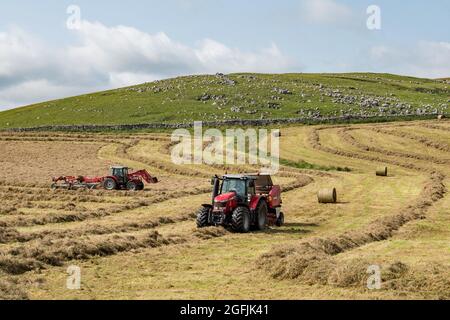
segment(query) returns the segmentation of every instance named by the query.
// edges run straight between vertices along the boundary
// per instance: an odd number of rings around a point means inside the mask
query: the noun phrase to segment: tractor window
[[[224,194],[230,192],[235,191],[239,197],[245,198],[247,197],[246,192],[246,182],[245,180],[237,179],[229,179],[223,181],[222,190],[221,194]]]
[[[119,177],[123,177],[123,169],[115,168],[114,168],[112,173],[113,175],[114,176]]]
[[[128,169],[126,168],[113,168],[112,173],[112,175],[116,177],[123,178],[127,176],[128,174]]]

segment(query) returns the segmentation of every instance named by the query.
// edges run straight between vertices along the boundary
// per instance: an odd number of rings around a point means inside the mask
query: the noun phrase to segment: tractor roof
[[[236,174],[224,175],[223,178],[230,179],[251,179],[255,180],[259,177],[257,176],[271,176],[268,174],[253,173],[251,174]]]
[[[128,167],[122,166],[111,166],[111,169],[130,169]]]

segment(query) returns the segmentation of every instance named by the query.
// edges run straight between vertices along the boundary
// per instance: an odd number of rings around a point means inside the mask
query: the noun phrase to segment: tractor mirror
[[[249,182],[249,187],[251,188],[255,187],[255,181],[251,180]]]

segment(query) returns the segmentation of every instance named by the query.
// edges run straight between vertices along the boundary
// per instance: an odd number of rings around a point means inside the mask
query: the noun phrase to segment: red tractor
[[[101,186],[107,190],[126,190],[135,191],[144,189],[144,181],[148,183],[158,183],[158,179],[150,175],[146,170],[142,170],[130,173],[129,174],[130,169],[128,167],[116,166],[111,168],[110,175],[105,177],[65,176],[57,177],[53,178],[52,188],[55,189],[61,188],[68,189],[79,189],[81,188],[94,189]]]
[[[213,186],[212,199],[212,204],[203,204],[197,215],[197,226],[200,228],[210,226],[216,226],[220,225],[231,228],[234,232],[247,233],[252,229],[257,230],[264,230],[268,226],[282,226],[284,223],[284,215],[281,211],[281,190],[280,186],[274,185],[270,175],[256,174],[245,174],[241,175],[226,175],[221,178],[217,176],[213,178],[211,182]]]
[[[120,190],[124,189],[132,191],[144,189],[144,185],[143,181],[150,183],[157,183],[158,179],[150,175],[146,170],[142,170],[130,173],[128,167],[123,167],[117,166],[111,168],[111,175],[103,178],[103,185],[104,189],[109,190]]]

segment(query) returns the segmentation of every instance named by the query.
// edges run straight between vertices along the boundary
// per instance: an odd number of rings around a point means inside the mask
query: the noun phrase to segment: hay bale
[[[445,116],[443,115],[438,115],[437,119],[440,120],[446,119],[445,118]]]
[[[379,167],[378,169],[377,167],[376,174],[378,176],[384,176],[384,177],[388,176],[388,168],[386,167]]]
[[[337,193],[335,188],[331,188],[333,189],[323,189],[318,192],[318,199],[319,203],[336,203],[337,201]]]

